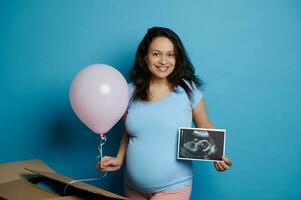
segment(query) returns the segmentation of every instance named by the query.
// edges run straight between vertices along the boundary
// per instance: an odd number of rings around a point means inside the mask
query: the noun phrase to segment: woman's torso
[[[129,106],[126,121],[126,128],[129,135],[129,141],[127,150],[126,163],[125,180],[128,185],[142,192],[146,192],[150,193],[168,189],[176,188],[191,183],[192,177],[192,165],[191,161],[177,160],[177,147],[178,131],[179,127],[190,127],[192,123],[192,112],[189,99],[184,90],[179,86],[176,92],[171,92],[168,96],[161,100],[153,102],[133,101]],[[130,90],[133,90],[134,84],[129,84]]]

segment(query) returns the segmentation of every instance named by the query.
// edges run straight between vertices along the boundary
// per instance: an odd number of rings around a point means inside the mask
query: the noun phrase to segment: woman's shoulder
[[[128,83],[128,86],[129,96],[132,97],[136,87],[134,83],[135,82],[132,82]]]
[[[192,90],[198,89],[197,84],[196,86],[195,82],[186,80],[187,79],[182,79],[185,84]]]
[[[176,91],[181,92],[185,92],[185,88],[189,88],[189,91],[190,89],[193,93],[194,90],[198,90],[199,89],[193,81],[191,81],[191,82],[185,79],[182,79],[182,84],[178,84],[176,87]]]
[[[134,83],[135,82],[129,82],[128,85],[128,89],[130,90],[134,90],[136,87]]]
[[[182,79],[186,86],[183,87],[188,87],[190,91],[189,91],[185,91],[185,92],[189,98],[190,103],[192,108],[195,108],[200,100],[203,99],[203,92],[202,92],[200,87],[198,87],[196,83],[192,81],[189,81],[185,79]],[[185,88],[181,87],[182,91],[184,91],[184,89]],[[188,96],[187,92],[190,94]]]

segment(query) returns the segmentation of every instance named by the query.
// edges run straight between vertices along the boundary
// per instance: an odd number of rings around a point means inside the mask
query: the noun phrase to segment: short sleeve
[[[191,94],[190,105],[193,110],[203,98],[203,93],[199,88],[198,89],[194,83],[191,84],[186,81],[185,81],[190,88],[192,93]]]
[[[129,83],[128,86],[129,100],[129,102],[127,110],[129,109],[132,103],[133,99],[132,98],[134,94],[135,88],[135,87],[134,83]]]
[[[133,95],[135,88],[134,82],[133,84],[132,82],[128,84],[129,100],[130,99],[131,99]]]

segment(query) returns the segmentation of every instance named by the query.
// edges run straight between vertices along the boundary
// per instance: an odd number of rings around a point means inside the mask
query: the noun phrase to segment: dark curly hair
[[[176,63],[174,71],[166,78],[174,89],[179,85],[184,89],[190,99],[192,91],[190,87],[187,83],[188,81],[190,85],[194,84],[198,88],[203,87],[203,82],[195,74],[195,70],[186,52],[183,44],[177,34],[171,30],[167,28],[161,27],[153,27],[149,29],[139,45],[136,52],[135,61],[131,71],[131,77],[136,87],[132,98],[134,101],[137,100],[149,101],[149,89],[151,74],[145,61],[146,56],[150,45],[153,40],[158,37],[165,37],[169,39],[173,43],[175,50]]]

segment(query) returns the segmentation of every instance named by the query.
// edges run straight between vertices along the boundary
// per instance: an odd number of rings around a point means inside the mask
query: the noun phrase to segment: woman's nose
[[[164,56],[161,56],[160,63],[162,64],[166,64],[167,62],[166,56],[162,55]]]

